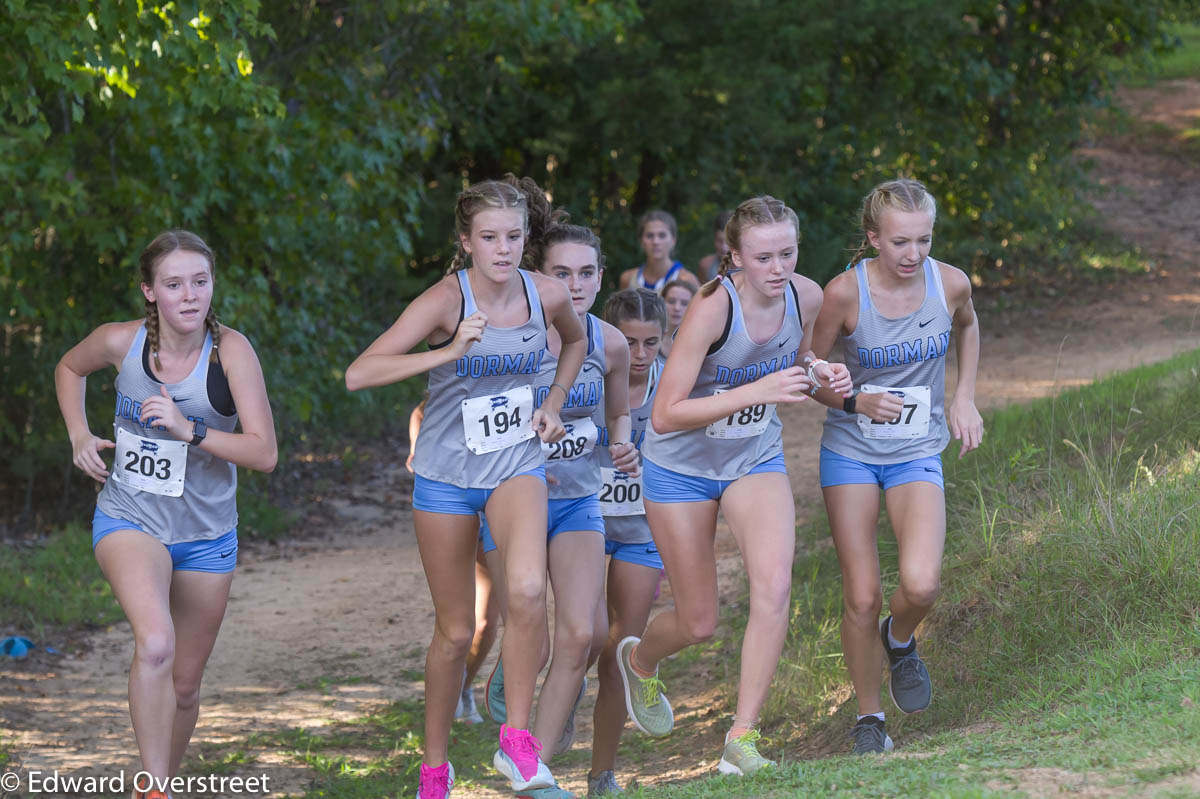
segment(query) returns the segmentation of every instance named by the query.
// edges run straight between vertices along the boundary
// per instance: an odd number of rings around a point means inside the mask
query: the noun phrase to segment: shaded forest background
[[[333,2],[324,0],[173,2],[0,0],[0,309],[5,311],[0,342],[0,497],[6,517],[34,527],[87,482],[73,467],[53,392],[53,363],[97,324],[142,315],[136,263],[141,248],[164,227],[187,227],[205,236],[218,255],[215,307],[222,321],[245,332],[259,350],[285,450],[404,424],[419,382],[350,396],[342,382],[343,367],[443,270],[450,250],[453,198],[466,182],[511,172],[535,177],[574,220],[594,226],[604,241],[611,274],[639,262],[634,219],[653,206],[671,210],[681,222],[678,255],[690,266],[711,249],[711,218],[750,194],[771,193],[793,205],[802,220],[801,270],[822,282],[843,266],[854,240],[856,204],[873,183],[903,173],[926,181],[940,202],[937,252],[984,284],[1069,269],[1096,246],[1081,198],[1087,175],[1070,154],[1093,110],[1106,104],[1116,72],[1174,46],[1171,24],[1200,17],[1195,0],[734,0],[730,2],[513,0]],[[88,415],[98,433],[111,419],[111,373],[93,378]]]

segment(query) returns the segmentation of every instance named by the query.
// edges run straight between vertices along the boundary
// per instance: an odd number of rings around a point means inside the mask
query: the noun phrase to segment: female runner
[[[645,263],[641,266],[623,271],[619,281],[620,288],[643,287],[660,293],[667,283],[677,280],[684,280],[695,286],[699,285],[698,278],[678,261],[674,260],[673,253],[677,238],[677,226],[674,217],[668,212],[661,210],[652,210],[645,213],[639,221],[638,230],[639,242],[645,254]]]
[[[598,448],[603,484],[599,497],[606,530],[605,551],[610,557],[606,584],[608,629],[598,666],[599,690],[594,711],[592,761],[588,779],[588,797],[601,796],[622,791],[614,776],[617,749],[626,717],[624,695],[616,653],[618,643],[625,637],[640,635],[645,629],[663,566],[644,514],[642,478],[618,471],[606,458],[604,450]],[[604,318],[624,335],[630,351],[629,390],[631,399],[632,442],[639,450],[643,442],[660,369],[658,349],[665,336],[667,317],[663,298],[646,288],[624,290],[610,296],[604,307]],[[602,443],[607,431],[601,430]]]
[[[247,338],[217,322],[212,306],[215,258],[206,243],[195,234],[180,230],[161,233],[145,249],[139,259],[146,318],[102,325],[64,355],[55,369],[57,397],[71,441],[75,465],[104,486],[97,499],[92,533],[95,556],[133,628],[135,646],[129,679],[130,713],[143,767],[153,778],[152,784],[135,785],[135,798],[164,799],[167,779],[176,775],[198,718],[200,683],[225,611],[237,557],[236,466],[271,472],[277,460],[275,431],[260,364]],[[116,366],[115,442],[91,434],[83,406],[88,374]],[[104,449],[115,449],[111,471],[99,456]]]
[[[584,332],[561,282],[519,268],[523,258],[536,258],[541,239],[553,216],[545,195],[532,180],[508,177],[476,184],[460,193],[456,207],[458,250],[447,275],[410,303],[394,324],[348,367],[345,381],[351,390],[393,383],[429,371],[429,397],[414,458],[414,520],[420,553],[436,611],[435,630],[426,661],[425,751],[419,779],[418,799],[445,799],[454,781],[447,757],[449,734],[474,628],[474,569],[480,511],[488,513],[506,574],[507,633],[502,648],[510,672],[505,694],[509,712],[493,762],[517,791],[552,786],[555,781],[538,755],[542,745],[528,730],[539,655],[546,643],[544,526],[546,491],[540,441],[555,442],[564,434],[558,411],[586,353]],[[548,325],[561,336],[562,350],[553,386],[535,411],[533,386],[545,351]],[[423,341],[430,345],[427,351],[409,352]]]
[[[933,197],[915,180],[902,179],[879,184],[864,200],[860,219],[865,239],[849,270],[830,280],[814,335],[814,352],[824,357],[839,341],[858,392],[847,398],[822,389],[816,397],[829,407],[821,447],[821,481],[833,537],[843,575],[844,613],[842,628],[843,652],[860,708],[852,733],[855,753],[879,753],[893,748],[885,729],[879,678],[881,654],[886,653],[890,672],[889,689],[895,705],[905,714],[925,710],[932,698],[930,674],[917,654],[913,633],[938,597],[946,525],[941,455],[951,436],[961,441],[960,457],[980,444],[984,426],[973,401],[979,354],[979,327],[971,299],[971,282],[961,270],[929,258],[936,208]],[[882,593],[876,531],[881,490],[899,547],[899,585],[890,597],[890,616],[881,621]],[[946,357],[952,335],[957,352],[958,380],[952,405],[945,406]],[[859,260],[869,245],[879,253],[875,258]]]
[[[629,349],[620,331],[589,313],[601,284],[604,263],[599,239],[589,228],[558,223],[545,234],[541,272],[565,283],[575,310],[587,331],[587,355],[560,414],[568,433],[559,441],[544,447],[549,497],[547,536],[549,571],[555,599],[555,623],[552,661],[539,695],[534,735],[547,742],[546,760],[569,747],[574,737],[574,713],[583,693],[584,677],[594,639],[603,637],[608,625],[602,610],[605,547],[604,524],[598,499],[602,475],[595,455],[600,448],[622,473],[636,472],[637,454],[631,443],[628,398]],[[506,663],[502,656],[488,683],[488,711],[495,719],[505,713],[498,700]],[[537,396],[546,397],[559,344],[552,334]],[[484,550],[494,550],[488,523],[484,525]],[[601,428],[612,440],[598,446]],[[541,792],[538,799],[556,794]]]
[[[662,341],[658,356],[661,364],[665,364],[666,359],[669,355],[674,336],[683,318],[697,291],[697,286],[684,280],[675,280],[663,287],[662,294],[665,304],[667,316],[667,332]]]
[[[665,735],[673,728],[673,715],[657,675],[657,664],[669,655],[712,636],[719,615],[714,540],[718,507],[723,511],[743,556],[750,589],[749,619],[743,641],[737,707],[718,768],[722,773],[747,774],[774,763],[758,754],[756,725],[776,669],[787,628],[794,538],[794,506],[782,451],[781,425],[774,404],[803,401],[818,377],[838,392],[850,386],[845,366],[822,363],[816,371],[795,365],[799,354],[808,354],[811,328],[821,304],[820,287],[796,273],[798,221],[793,211],[776,198],[761,196],[739,204],[726,229],[730,251],[722,262],[720,276],[702,289],[682,323],[658,388],[645,444],[646,513],[673,590],[676,608],[654,617],[641,640],[627,636],[617,648],[628,708],[635,725],[651,735]]]

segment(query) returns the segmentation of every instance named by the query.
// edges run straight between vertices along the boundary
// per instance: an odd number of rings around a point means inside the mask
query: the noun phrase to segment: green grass
[[[1148,784],[1163,782],[1168,796],[1172,777],[1194,773],[1200,738],[1200,553],[1200,408],[1195,401],[1200,372],[1200,350],[1023,407],[1010,408],[988,416],[985,447],[960,461],[951,452],[946,459],[948,535],[943,597],[923,628],[922,650],[936,679],[934,707],[915,718],[889,713],[889,731],[919,758],[891,757],[886,765],[841,757],[805,762],[748,785],[713,779],[643,793],[646,797],[769,796],[854,793],[860,781],[880,795],[990,796],[993,787],[1024,783],[1034,767],[1063,769],[1083,780],[1110,782],[1119,795],[1147,795]],[[843,752],[854,711],[853,699],[844,703],[846,679],[840,653],[840,574],[823,519],[800,533],[804,552],[794,570],[792,628],[764,721],[774,755],[818,739]],[[744,616],[733,622],[727,639],[708,648],[713,670],[734,672]],[[896,585],[896,545],[883,518],[880,551],[886,596]],[[982,721],[986,732],[963,733]]]
[[[72,524],[31,545],[0,544],[0,614],[0,626],[8,626],[24,631],[36,640],[42,639],[48,628],[102,626],[122,619],[122,614],[92,554],[90,532],[78,524]]]

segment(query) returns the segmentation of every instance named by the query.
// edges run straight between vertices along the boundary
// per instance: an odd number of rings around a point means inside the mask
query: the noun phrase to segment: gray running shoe
[[[920,712],[928,708],[931,702],[932,692],[931,680],[925,665],[917,653],[915,637],[907,651],[891,649],[888,639],[888,629],[891,617],[880,622],[880,635],[890,666],[889,692],[893,701],[900,710],[907,714]]]
[[[460,719],[468,724],[478,724],[484,721],[478,710],[471,685],[464,685],[460,698],[461,713],[457,714],[455,719]]]
[[[575,736],[575,719],[578,708],[584,697],[587,687],[587,678],[585,676],[573,707],[565,724],[564,729],[557,743],[554,754],[565,752],[571,747]]]
[[[503,724],[507,721],[504,688],[504,682],[502,660],[498,658],[486,684],[485,697],[485,706],[492,719],[498,723]]]
[[[589,774],[588,781],[588,799],[622,793],[623,791],[615,779],[613,770],[606,770],[601,772],[599,776],[593,777]]]
[[[874,716],[866,716],[855,724],[850,733],[854,739],[853,754],[881,754],[894,749],[894,744],[891,738],[886,733],[884,721]]]
[[[627,711],[635,726],[644,733],[654,736],[664,736],[670,733],[673,728],[673,711],[663,691],[664,685],[657,675],[657,670],[653,677],[643,678],[634,671],[630,663],[630,654],[636,644],[641,640],[637,637],[629,636],[619,642],[617,654],[624,690]]]
[[[736,738],[728,741],[725,745],[722,757],[718,765],[718,772],[725,774],[744,775],[753,773],[768,767],[775,767],[777,763],[762,756],[757,749],[757,743],[761,737],[760,733],[756,730],[751,730]]]

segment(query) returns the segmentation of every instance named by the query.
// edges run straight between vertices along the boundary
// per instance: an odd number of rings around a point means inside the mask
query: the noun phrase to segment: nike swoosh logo
[[[592,370],[596,368],[596,364],[587,364],[582,367],[582,371],[586,372]]]
[[[232,554],[235,550],[231,550],[227,552],[219,553],[220,558],[225,558]]]
[[[533,338],[539,334],[535,333],[534,333],[527,336],[522,337],[522,342],[527,342],[531,340]]]
[[[918,327],[923,328],[935,320],[931,319],[925,322],[921,323],[919,323]]]
[[[778,344],[778,347],[782,348],[784,346],[790,341],[790,337],[788,337],[788,338]]]
[[[637,419],[638,422],[642,422],[646,421],[649,417],[647,416],[638,416]]]

